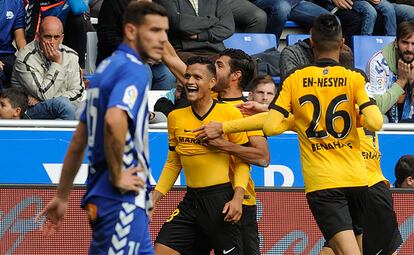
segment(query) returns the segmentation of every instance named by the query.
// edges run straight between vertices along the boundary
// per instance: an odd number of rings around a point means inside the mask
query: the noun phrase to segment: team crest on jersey
[[[327,75],[328,73],[328,68],[324,68],[323,71],[323,75]]]
[[[375,95],[376,90],[374,85],[370,84],[372,83],[367,82],[365,86],[367,94],[369,95],[367,96],[373,97],[371,96]]]
[[[136,85],[131,85],[126,88],[123,98],[123,102],[129,106],[131,108],[134,106],[135,102],[136,101],[138,96],[138,92],[135,86]]]
[[[6,14],[6,19],[13,19],[14,15],[13,11],[7,11]]]
[[[380,89],[383,89],[385,86],[385,78],[381,77],[377,77],[376,80],[377,80],[377,84]]]

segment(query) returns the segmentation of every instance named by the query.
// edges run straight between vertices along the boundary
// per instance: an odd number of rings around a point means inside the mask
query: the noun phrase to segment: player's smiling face
[[[187,94],[187,101],[194,102],[200,100],[206,97],[211,97],[211,88],[216,84],[216,80],[212,74],[207,69],[206,65],[202,64],[193,64],[188,66],[185,75],[184,74],[185,79],[185,83],[184,88]]]

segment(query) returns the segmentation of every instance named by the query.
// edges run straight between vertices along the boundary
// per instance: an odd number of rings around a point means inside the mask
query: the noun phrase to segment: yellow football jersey
[[[243,118],[239,110],[232,106],[227,104],[214,102],[210,110],[203,117],[194,112],[191,106],[185,108],[173,110],[168,117],[168,137],[170,150],[175,150],[179,155],[186,179],[187,186],[195,188],[204,187],[225,183],[230,181],[229,174],[230,154],[218,150],[214,150],[203,145],[201,140],[195,139],[196,134],[190,131],[197,128],[212,121],[225,121]],[[244,144],[248,142],[247,133],[226,134],[224,138],[234,143],[240,144]],[[239,162],[248,168],[248,164]]]
[[[243,204],[248,205],[255,205],[256,203],[256,199],[255,186],[254,182],[250,176],[249,182],[246,191],[245,196],[243,202]],[[244,97],[236,98],[230,98],[232,99],[226,98],[221,98],[219,97],[218,99],[226,103],[234,106],[245,102],[248,100]],[[248,131],[247,134],[248,137],[255,136],[264,136],[262,131],[260,130],[256,130],[258,131]],[[234,163],[233,161],[230,165],[230,179],[233,180],[234,172]]]
[[[284,81],[279,95],[275,103],[269,106],[288,117],[289,112],[293,113],[295,120],[295,125],[299,140],[303,173],[306,192],[310,192],[330,188],[367,186],[367,173],[360,149],[360,143],[355,123],[357,115],[355,103],[362,109],[375,103],[370,101],[365,91],[366,79],[359,71],[348,69],[338,65],[334,60],[322,60],[313,65],[298,69],[289,75]]]
[[[378,136],[376,132],[372,132],[361,127],[357,129],[359,134],[360,142],[360,146],[362,153],[362,155],[365,161],[368,177],[368,186],[373,186],[379,182],[384,181],[390,187],[389,181],[383,176],[380,164],[381,157],[381,153],[379,149]]]

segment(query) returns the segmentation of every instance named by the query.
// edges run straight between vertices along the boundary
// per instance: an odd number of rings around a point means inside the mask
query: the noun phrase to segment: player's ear
[[[343,38],[341,38],[340,43],[340,49],[342,49],[345,43],[345,39]]]
[[[124,34],[128,41],[134,41],[136,38],[136,28],[137,30],[136,26],[130,23],[126,23],[124,27]]]
[[[216,85],[217,81],[215,77],[212,77],[209,82],[209,88],[211,89]]]
[[[248,99],[249,101],[253,101],[253,92],[250,91],[248,95]]]

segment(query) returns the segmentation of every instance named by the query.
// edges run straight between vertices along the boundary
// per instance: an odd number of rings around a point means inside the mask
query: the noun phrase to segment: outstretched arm
[[[87,131],[85,123],[81,122],[80,121],[71,141],[67,153],[65,157],[59,184],[56,195],[36,218],[36,221],[46,215],[46,219],[41,228],[45,235],[51,235],[58,231],[63,221],[66,212],[68,199],[70,192],[72,189],[74,179],[81,165],[86,147],[87,143]]]

